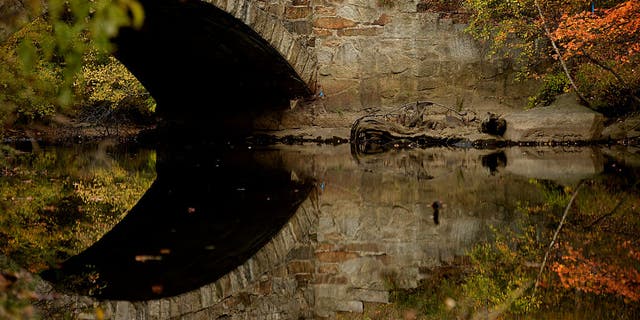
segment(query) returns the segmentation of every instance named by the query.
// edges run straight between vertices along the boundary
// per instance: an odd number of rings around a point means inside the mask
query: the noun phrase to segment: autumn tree
[[[554,32],[553,37],[560,43],[564,50],[564,57],[571,60],[576,67],[576,73],[583,79],[582,84],[586,87],[591,89],[590,99],[595,101],[600,94],[605,100],[607,95],[619,98],[612,101],[624,105],[640,105],[640,99],[638,95],[640,88],[638,68],[640,63],[640,0],[628,0],[608,9],[598,9],[593,12],[583,11],[576,14],[563,14],[562,21]],[[598,89],[597,84],[605,84],[607,88]]]
[[[566,72],[558,67],[561,58],[566,64],[567,79],[575,79],[576,85],[585,95],[588,104],[602,111],[613,110],[630,110],[639,106],[640,102],[637,98],[640,85],[637,74],[638,66],[638,17],[640,10],[637,0],[619,1],[599,1],[593,13],[591,9],[591,1],[575,0],[566,1],[534,0],[497,1],[492,0],[466,0],[466,7],[472,14],[467,31],[477,39],[487,44],[489,54],[514,61],[522,77],[553,77],[560,80],[559,74]],[[555,85],[552,92],[557,94],[568,89],[568,85],[558,85],[558,81],[543,81]],[[557,43],[557,50],[552,49],[553,42]],[[551,101],[542,99],[545,104]]]
[[[144,18],[142,6],[135,0],[26,0],[12,2],[23,3],[22,20],[18,19],[10,24],[9,30],[22,27],[0,42],[0,88],[0,123],[6,118],[19,114],[31,119],[45,116],[70,105],[77,94],[74,90],[83,66],[87,61],[87,55],[98,52],[107,57],[114,49],[111,40],[117,33],[120,28],[129,26],[138,27],[142,25]],[[25,16],[32,21],[28,22],[23,21]]]

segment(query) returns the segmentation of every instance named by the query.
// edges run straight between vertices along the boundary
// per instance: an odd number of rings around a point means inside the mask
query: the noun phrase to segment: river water
[[[106,143],[69,147],[4,147],[0,188],[2,254],[10,260],[51,282],[58,293],[89,296],[103,302],[65,312],[95,316],[96,305],[114,318],[227,317],[240,319],[265,318],[370,317],[390,311],[412,319],[414,313],[418,318],[492,318],[502,305],[512,305],[511,316],[569,319],[580,318],[587,309],[621,318],[637,316],[640,285],[640,247],[635,231],[640,231],[637,175],[640,171],[640,154],[633,148],[576,147],[554,148],[513,148],[490,150],[442,148],[396,150],[375,154],[355,154],[348,145],[281,145],[265,146],[222,144],[177,146],[152,149]],[[572,194],[579,192],[552,250],[547,249]],[[551,252],[540,277],[536,276],[547,251]],[[540,286],[534,295],[532,280]]]

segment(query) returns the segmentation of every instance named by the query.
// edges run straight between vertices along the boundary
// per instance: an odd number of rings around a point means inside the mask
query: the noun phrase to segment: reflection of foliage
[[[67,288],[71,291],[80,292],[90,296],[100,294],[103,289],[107,287],[106,281],[102,280],[100,276],[100,273],[94,270],[92,270],[76,275],[71,275],[64,283]]]
[[[640,221],[637,210],[640,206],[640,199],[635,188],[624,187],[610,183],[616,179],[603,179],[588,182],[578,197],[560,237],[561,241],[553,250],[557,252],[555,261],[551,262],[551,267],[545,275],[541,294],[550,307],[558,307],[563,303],[571,304],[576,299],[575,290],[595,295],[594,301],[615,309],[618,318],[626,318],[631,314],[640,310],[637,304],[640,285],[640,261],[635,254],[639,244],[635,236],[640,232]],[[556,223],[560,218],[552,213],[556,211],[530,211],[533,215],[542,217]],[[543,187],[550,199],[556,198],[553,192],[548,192],[559,188]]]
[[[149,152],[141,152],[133,158],[115,160],[107,155],[103,147],[80,155],[73,150],[55,150],[32,154],[6,151],[0,163],[0,213],[0,238],[7,241],[0,242],[0,252],[10,257],[33,273],[53,265],[89,246],[115,225],[127,210],[131,208],[151,183],[155,175],[154,154]]]
[[[34,282],[31,274],[23,270],[19,270],[20,268],[10,261],[5,256],[0,255],[0,319],[14,320],[23,319],[29,319],[34,318],[34,310],[31,304],[36,297],[34,290]]]
[[[565,252],[560,261],[554,263],[552,269],[559,277],[563,287],[569,289],[577,289],[586,292],[598,294],[609,294],[618,295],[635,302],[640,301],[640,273],[637,268],[629,267],[622,267],[618,263],[595,257],[589,258],[585,256],[582,250],[574,249],[569,244],[565,244]],[[627,240],[616,246],[616,249],[625,251],[636,263],[640,263],[640,258],[634,250],[633,247],[637,247],[637,243],[632,247],[630,240]]]
[[[532,227],[521,236],[511,235],[509,239],[498,237],[493,244],[482,244],[475,247],[470,253],[474,273],[466,281],[463,292],[465,299],[469,300],[474,314],[483,309],[494,310],[504,305],[512,313],[516,314],[530,312],[536,310],[540,304],[539,298],[534,295],[520,295],[514,296],[515,292],[529,288],[535,276],[534,271],[529,267],[531,259],[537,258],[530,255],[537,252],[540,245],[531,240],[531,234],[535,232]],[[518,251],[513,250],[518,247]]]
[[[493,239],[475,246],[463,262],[433,270],[433,275],[421,284],[418,289],[393,292],[394,306],[378,308],[369,314],[374,318],[400,318],[404,310],[412,310],[421,319],[453,319],[495,318],[523,317],[541,319],[556,318],[559,312],[570,314],[585,309],[589,318],[635,319],[640,311],[640,243],[636,237],[640,232],[640,198],[636,185],[630,188],[628,182],[636,180],[626,175],[622,177],[608,176],[584,183],[572,206],[556,244],[552,249],[548,266],[544,270],[539,287],[534,290],[534,285],[551,238],[574,191],[572,187],[562,186],[551,181],[531,179],[530,183],[537,186],[544,200],[540,203],[524,203],[519,209],[523,214],[521,220],[512,228],[493,228]]]

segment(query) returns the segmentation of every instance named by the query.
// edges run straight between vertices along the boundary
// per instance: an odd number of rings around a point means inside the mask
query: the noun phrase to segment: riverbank
[[[598,144],[617,145],[640,145],[640,112],[623,118],[607,119],[598,114],[595,118],[588,111],[570,112],[553,110],[554,106],[523,111],[501,110],[497,114],[507,120],[507,133],[501,136],[482,132],[481,127],[484,115],[496,112],[467,110],[455,110],[445,106],[435,104],[429,106],[431,110],[420,115],[420,125],[405,126],[404,130],[411,130],[410,134],[390,132],[394,139],[389,148],[407,148],[441,146],[472,148],[491,148],[513,146],[568,146]],[[255,134],[242,137],[240,142],[258,145],[285,144],[337,144],[348,143],[354,139],[352,132],[355,124],[362,119],[384,118],[387,123],[392,123],[396,129],[403,126],[402,121],[414,121],[409,117],[416,111],[405,107],[351,112],[328,112],[323,110],[321,104],[311,103],[287,110],[260,115],[254,118]],[[110,139],[125,143],[152,142],[158,139],[159,131],[155,123],[141,125],[130,122],[106,125],[88,123],[57,113],[47,121],[5,128],[1,136],[3,143],[35,142],[43,144],[56,145],[79,143]],[[567,123],[572,123],[575,130],[584,129],[584,134],[568,131]],[[549,123],[556,118],[556,124]]]
[[[127,122],[114,125],[100,125],[83,122],[71,117],[60,114],[56,114],[47,121],[36,122],[28,124],[23,124],[4,129],[0,134],[3,143],[8,143],[35,142],[50,145],[61,145],[97,141],[107,139],[114,139],[120,142],[134,142],[145,132],[153,131],[156,126],[154,123],[144,125]]]

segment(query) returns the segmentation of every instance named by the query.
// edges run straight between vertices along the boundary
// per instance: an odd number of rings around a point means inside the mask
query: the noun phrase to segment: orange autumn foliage
[[[611,61],[622,63],[628,63],[636,56],[640,54],[640,0],[628,0],[610,9],[598,10],[594,12],[586,11],[572,15],[565,14],[557,29],[553,32],[553,36],[562,46],[565,50],[564,57],[568,58],[579,56],[585,56],[602,62]]]
[[[552,269],[558,276],[561,282],[561,286],[568,289],[573,288],[586,292],[598,294],[611,294],[621,296],[627,300],[636,302],[640,301],[640,273],[638,269],[630,266],[622,266],[610,262],[612,261],[599,260],[594,257],[585,257],[581,249],[575,249],[567,244],[566,252],[560,261],[553,264]],[[638,252],[634,250],[630,242],[625,242],[617,248],[624,250],[628,250],[628,256],[640,263]]]

